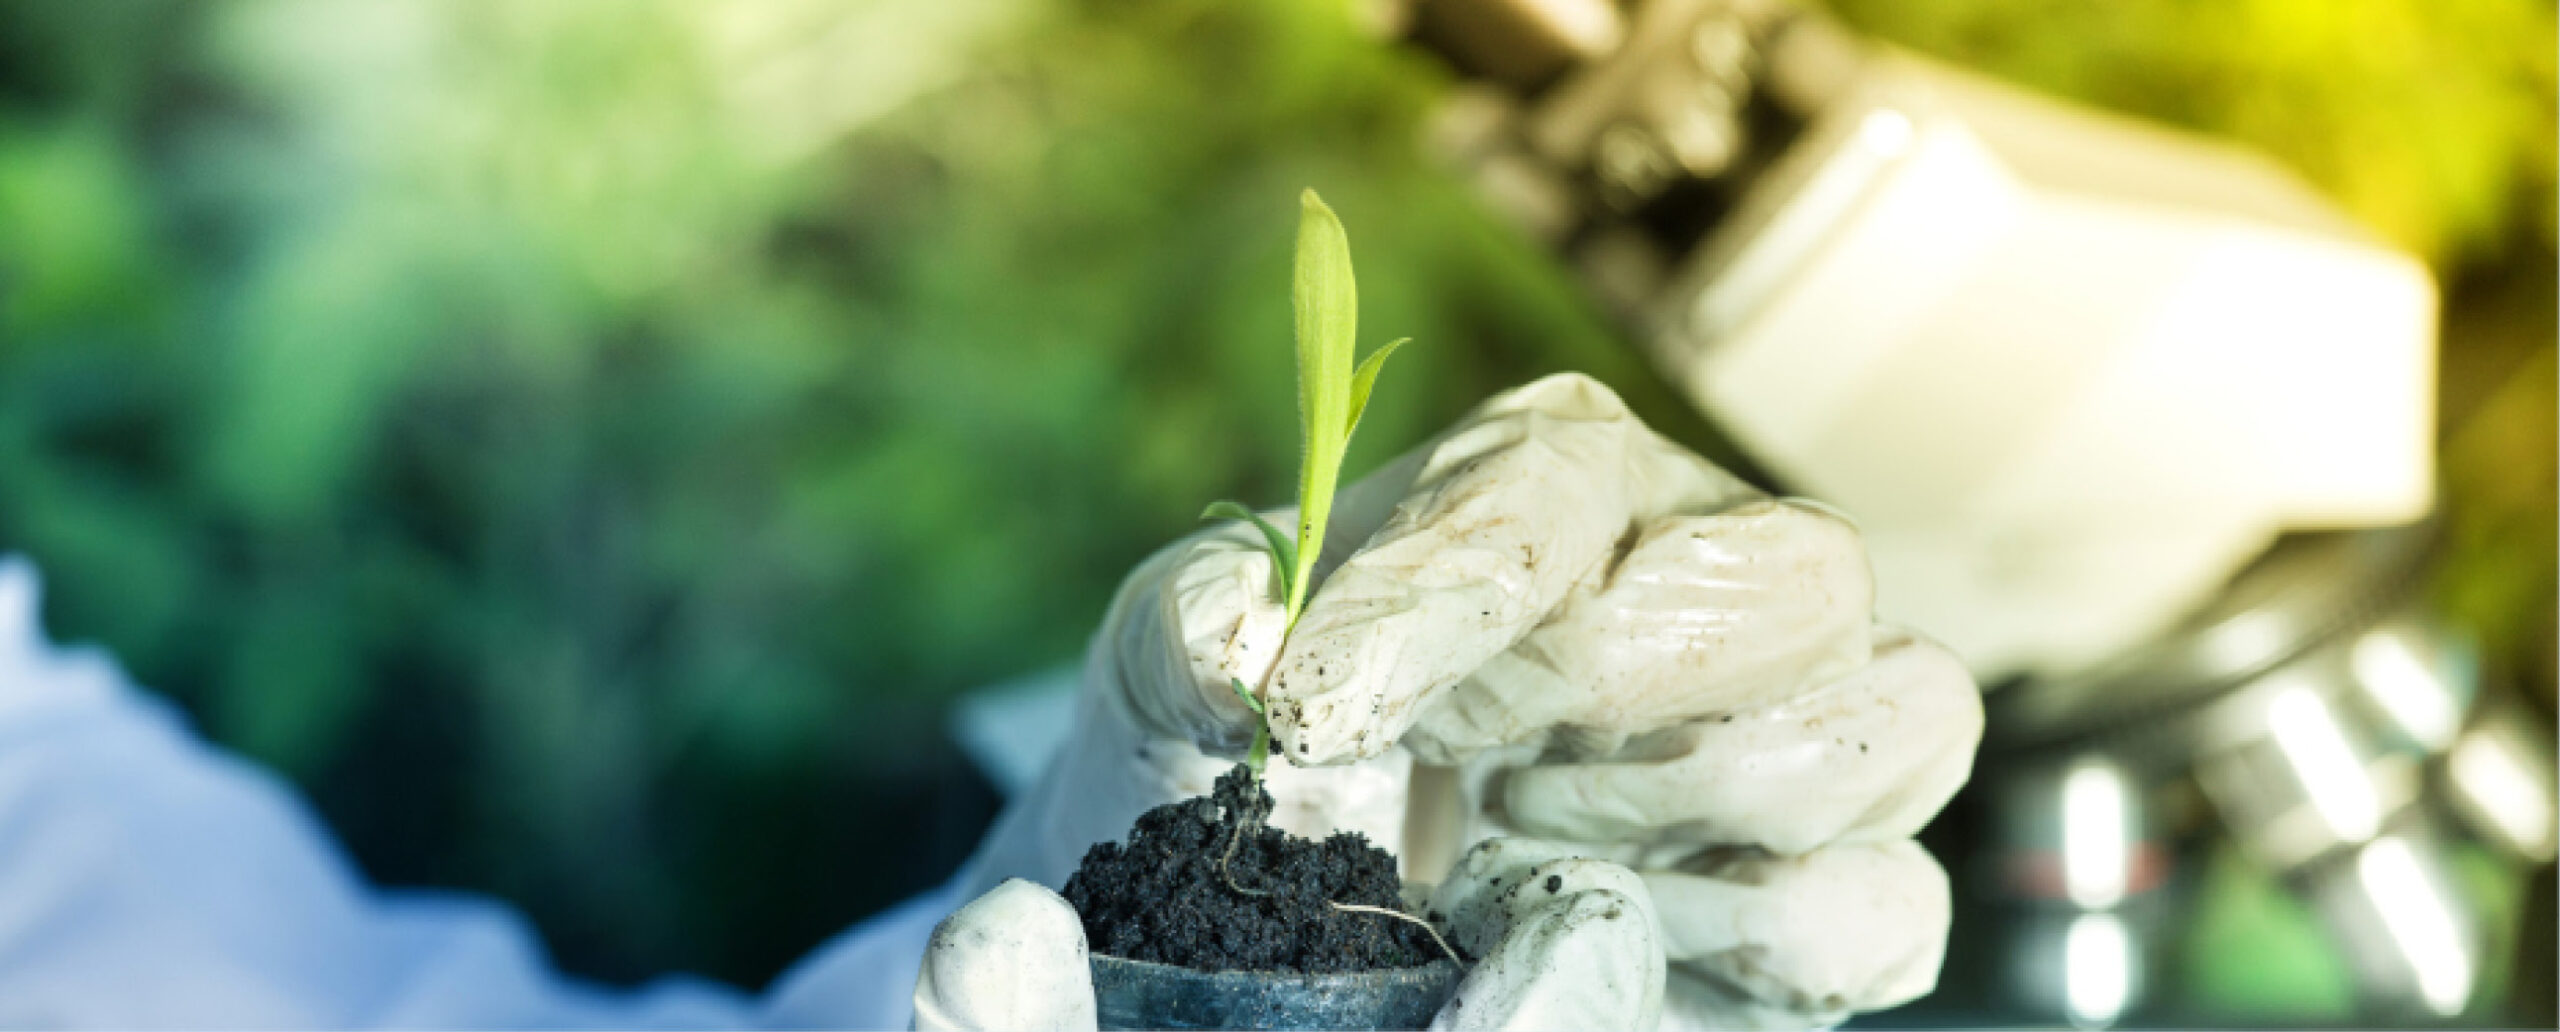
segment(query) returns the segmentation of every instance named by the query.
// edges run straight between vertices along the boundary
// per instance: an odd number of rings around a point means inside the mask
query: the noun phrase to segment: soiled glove
[[[1477,959],[1431,1025],[1436,1029],[1650,1028],[1662,1009],[1665,962],[1663,938],[1642,879],[1621,865],[1579,856],[1572,847],[1527,839],[1494,839],[1473,848],[1430,897],[1430,910],[1452,943]],[[1011,879],[954,913],[935,930],[914,991],[916,1029],[1092,1029],[1097,1015],[1085,938],[1078,917],[1060,896],[1030,882]]]
[[[1650,894],[1638,876],[1623,866],[1584,856],[1572,846],[1524,838],[1495,838],[1474,846],[1431,895],[1428,914],[1444,926],[1455,947],[1477,960],[1431,1025],[1436,1029],[1654,1028],[1663,1005],[1665,966],[1664,936]]]
[[[1804,501],[1772,499],[1644,428],[1607,389],[1584,377],[1562,374],[1493,398],[1446,433],[1343,492],[1307,608],[1284,646],[1270,558],[1250,527],[1214,526],[1150,558],[1124,585],[1089,656],[1078,727],[1050,774],[1000,821],[974,866],[981,888],[1015,875],[1058,886],[1090,843],[1119,837],[1144,808],[1201,792],[1250,738],[1253,716],[1228,688],[1231,677],[1265,686],[1278,754],[1270,773],[1279,827],[1307,835],[1348,827],[1403,855],[1408,875],[1443,869],[1467,842],[1527,834],[1640,871],[1673,969],[1661,1005],[1667,1024],[1811,1027],[1912,999],[1933,985],[1949,918],[1944,873],[1909,840],[1964,782],[1981,729],[1980,698],[1962,664],[1924,637],[1871,624],[1873,584],[1854,525]]]

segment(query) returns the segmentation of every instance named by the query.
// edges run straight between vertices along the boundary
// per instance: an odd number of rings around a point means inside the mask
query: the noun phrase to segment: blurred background
[[[1283,499],[1296,464],[1286,285],[1295,191],[1318,187],[1351,227],[1368,329],[1418,340],[1382,383],[1351,460],[1366,469],[1498,389],[1562,368],[1598,375],[1666,433],[1780,486],[1876,511],[1885,581],[1935,585],[1995,687],[1982,776],[1931,835],[1963,906],[1943,990],[1883,1023],[2552,1024],[2551,735],[2555,667],[2554,8],[2542,0],[1839,1],[1811,11],[1669,2],[1559,27],[1560,5],[1202,0],[191,2],[0,2],[0,548],[38,561],[56,637],[101,642],[220,741],[292,776],[379,881],[491,891],[525,906],[569,971],[619,980],[680,968],[758,986],[827,935],[947,875],[1002,801],[1007,759],[971,756],[967,700],[1073,660],[1120,574],[1218,498]],[[2209,306],[2148,294],[2108,326],[2224,314],[2158,367],[2222,387],[2077,406],[2195,452],[2057,451],[2043,461],[2220,500],[2267,468],[2182,479],[2216,443],[2277,426],[2317,441],[2244,451],[2281,470],[2332,469],[2185,537],[2178,584],[2076,566],[2071,598],[2148,601],[2102,629],[1958,614],[1975,580],[1925,568],[1957,503],[2045,496],[1973,480],[1956,502],[1888,484],[1725,385],[1784,403],[1794,341],[1876,338],[1778,317],[1835,296],[1809,285],[1724,297],[1859,147],[1986,167],[1968,223],[2036,228],[2035,211],[2103,212],[2039,236],[2117,285],[2203,266],[2144,232],[2205,224],[2272,227],[2208,281],[2241,285]],[[1950,333],[2099,339],[2087,310],[2014,317],[2005,291],[1932,282],[1927,246],[1897,252],[1932,295],[1968,299],[1895,354],[1934,367]],[[1628,120],[1610,84],[1673,28],[1685,74],[1725,69],[1723,121]],[[1974,355],[2008,395],[2058,390],[2068,371]],[[2007,429],[2065,443],[2088,436],[2051,413]],[[1885,232],[1834,210],[1820,248]],[[2410,943],[2454,944],[2460,978],[2413,958]],[[2320,771],[2379,785],[2339,803]],[[2380,907],[2422,889],[2443,913]],[[1891,294],[1893,266],[1850,299]]]

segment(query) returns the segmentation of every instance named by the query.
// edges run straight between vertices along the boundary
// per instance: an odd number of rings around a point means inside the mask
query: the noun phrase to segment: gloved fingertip
[[[922,962],[914,995],[916,1029],[1093,1029],[1098,1024],[1086,942],[1080,918],[1062,896],[1023,879],[1009,879],[950,915],[935,929]]]
[[[1659,1018],[1666,969],[1662,951],[1646,908],[1634,898],[1611,889],[1590,889],[1545,902],[1525,913],[1463,981],[1455,997],[1434,1017],[1433,1029],[1652,1028]]]
[[[1047,943],[1073,942],[1080,953],[1084,947],[1083,929],[1080,916],[1062,896],[1046,887],[1022,878],[1008,878],[963,909],[981,912],[988,919],[1002,922],[1025,933],[1026,940]]]
[[[1674,964],[1721,987],[1751,1011],[1795,1016],[1794,1024],[1895,1006],[1923,996],[1936,985],[1951,916],[1950,889],[1942,869],[1914,841],[1827,847],[1797,858],[1737,854],[1710,865],[1646,876],[1649,893],[1674,931],[1667,947]],[[1857,927],[1857,936],[1838,935],[1842,927]]]
[[[1373,720],[1380,707],[1355,702],[1361,694],[1355,682],[1343,686],[1330,664],[1297,659],[1293,650],[1273,674],[1267,698],[1267,715],[1275,749],[1289,762],[1302,766],[1330,766],[1377,758],[1393,747],[1396,737]],[[1319,688],[1315,685],[1330,683],[1333,687]],[[1299,693],[1314,689],[1313,696]]]
[[[1566,371],[1551,374],[1489,399],[1482,410],[1485,414],[1529,410],[1578,420],[1634,419],[1624,402],[1611,388],[1585,373]]]

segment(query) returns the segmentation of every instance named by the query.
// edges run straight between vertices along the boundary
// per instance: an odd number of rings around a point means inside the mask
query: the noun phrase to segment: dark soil
[[[1395,858],[1356,833],[1337,833],[1319,844],[1262,824],[1274,804],[1240,764],[1219,778],[1212,794],[1156,807],[1139,818],[1126,845],[1104,842],[1093,847],[1065,885],[1064,896],[1082,916],[1090,947],[1103,954],[1212,971],[1232,970],[1331,973],[1422,965],[1443,955],[1424,928],[1385,915],[1340,912],[1327,901],[1401,909]],[[1250,823],[1223,875],[1220,864],[1239,823]]]

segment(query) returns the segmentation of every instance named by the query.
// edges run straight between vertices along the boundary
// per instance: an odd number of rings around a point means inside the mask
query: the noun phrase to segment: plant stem
[[[1285,654],[1287,645],[1300,616],[1307,590],[1303,582],[1293,576],[1287,599],[1287,614],[1279,644],[1275,648],[1273,669],[1265,671],[1255,694],[1255,703],[1257,719],[1247,761],[1251,774],[1258,785],[1262,780],[1271,745],[1270,720],[1268,694],[1271,675],[1277,668],[1277,660]]]

